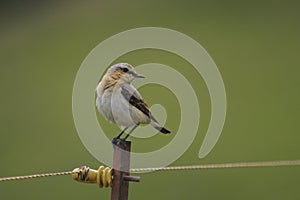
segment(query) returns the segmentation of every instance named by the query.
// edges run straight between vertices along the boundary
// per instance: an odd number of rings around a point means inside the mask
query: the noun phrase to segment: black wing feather
[[[135,93],[131,93],[126,89],[124,88],[123,87],[121,92],[124,97],[130,104],[138,109],[142,112],[147,116],[153,120],[156,121],[153,117],[149,109],[147,104],[140,98]]]
[[[158,123],[157,121],[152,115],[149,109],[148,110],[148,105],[141,99],[136,91],[135,91],[132,93],[130,93],[127,89],[123,88],[122,88],[121,92],[124,97],[131,105],[135,107],[146,115],[152,120]],[[154,126],[154,128],[155,128],[161,132],[165,134],[167,134],[171,132],[163,127],[158,126]]]

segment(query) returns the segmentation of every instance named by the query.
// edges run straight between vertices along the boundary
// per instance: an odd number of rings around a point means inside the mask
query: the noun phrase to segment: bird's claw
[[[120,141],[120,138],[118,137],[114,137],[112,140],[112,144],[118,145]]]

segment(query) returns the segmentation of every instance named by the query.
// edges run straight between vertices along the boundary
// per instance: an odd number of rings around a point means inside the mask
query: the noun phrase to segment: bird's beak
[[[136,78],[144,78],[146,77],[140,74],[135,73],[132,75]]]

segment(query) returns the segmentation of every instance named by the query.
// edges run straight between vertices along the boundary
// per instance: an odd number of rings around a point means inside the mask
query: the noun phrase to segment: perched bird
[[[165,134],[171,133],[170,131],[161,126],[151,113],[147,105],[143,100],[141,96],[137,90],[131,85],[132,81],[136,78],[144,78],[144,76],[137,74],[132,65],[125,63],[121,63],[113,65],[109,68],[99,84],[96,89],[97,96],[96,101],[96,105],[100,113],[109,121],[116,124],[121,128],[122,128],[122,132],[115,138],[119,140],[121,136],[129,127],[133,127],[129,133],[122,140],[126,140],[131,133],[141,124],[150,124],[156,129]]]

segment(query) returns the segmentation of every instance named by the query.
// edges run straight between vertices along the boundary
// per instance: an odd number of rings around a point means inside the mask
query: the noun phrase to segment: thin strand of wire
[[[28,179],[38,178],[47,177],[56,176],[69,175],[75,172],[71,171],[67,171],[65,172],[57,172],[53,173],[37,174],[32,175],[20,176],[10,177],[0,178],[0,182],[7,181],[19,180]]]
[[[240,168],[261,167],[270,167],[291,166],[300,166],[300,160],[290,160],[288,161],[278,161],[256,162],[250,162],[236,163],[214,164],[196,165],[190,166],[186,166],[164,167],[141,168],[139,168],[129,170],[133,173],[143,172],[160,171],[184,170],[188,170],[209,169],[215,169],[236,168]],[[38,174],[22,176],[0,178],[0,182],[7,181],[29,179],[47,177],[56,176],[69,175],[74,173],[76,172],[71,171],[67,171],[65,172],[48,173],[42,174]]]
[[[271,167],[292,166],[300,166],[300,160],[290,160],[288,161],[277,161],[257,162],[251,162],[235,163],[215,164],[196,165],[192,166],[185,166],[165,167],[159,167],[145,168],[141,168],[131,169],[130,171],[133,173],[143,172],[162,171],[183,170],[187,170],[208,169],[217,169],[236,168],[240,168],[261,167]]]

